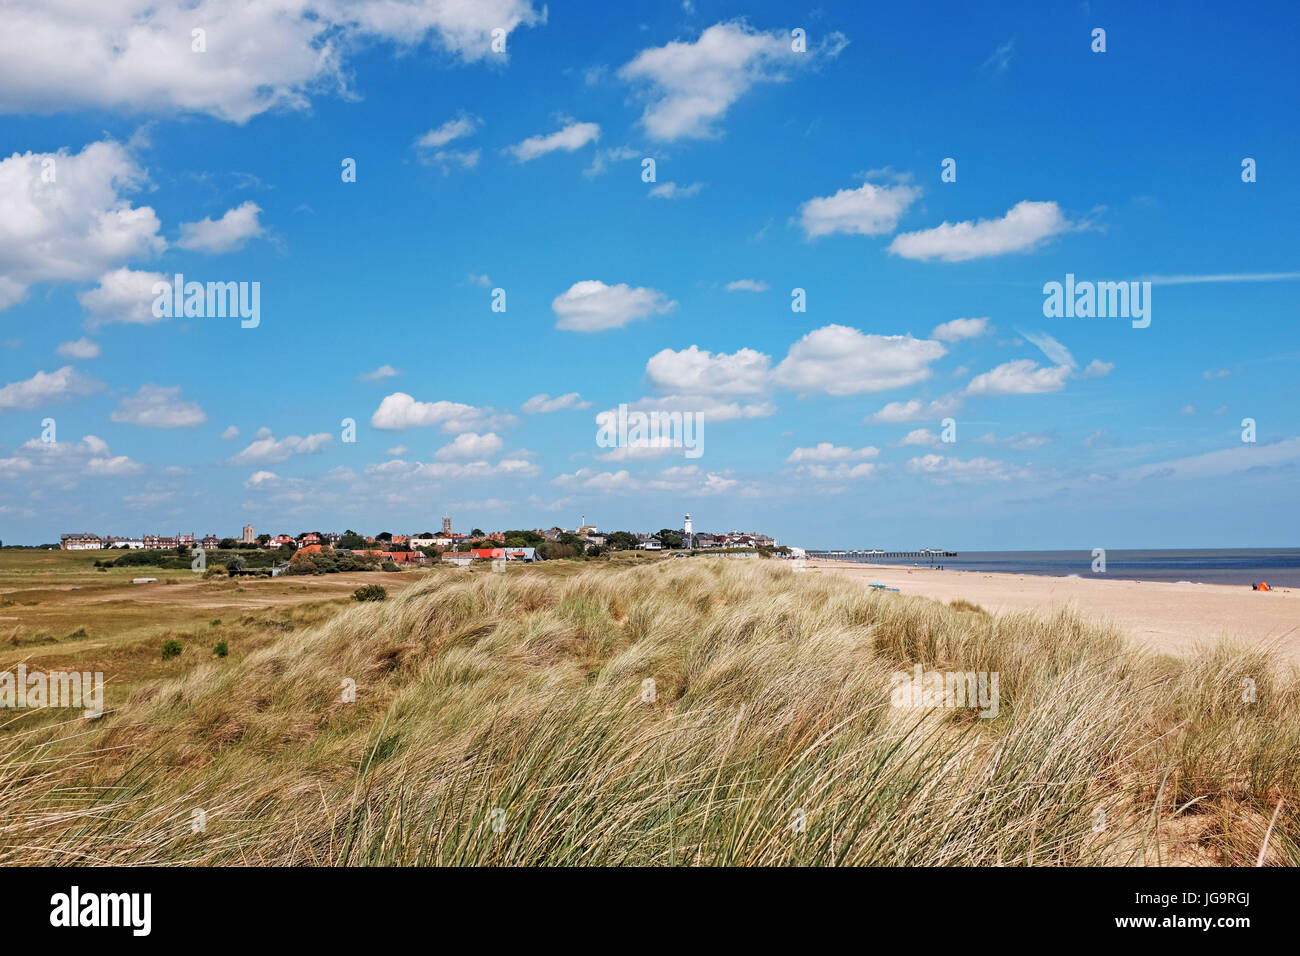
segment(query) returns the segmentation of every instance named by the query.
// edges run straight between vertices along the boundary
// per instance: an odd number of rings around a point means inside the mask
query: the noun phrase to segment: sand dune
[[[822,571],[860,578],[865,585],[874,580],[900,589],[901,593],[931,597],[947,602],[961,597],[994,612],[1017,610],[1051,610],[1064,605],[1075,606],[1090,617],[1111,621],[1138,643],[1164,652],[1184,652],[1201,643],[1232,636],[1250,644],[1274,648],[1282,658],[1300,665],[1300,592],[1293,588],[1257,593],[1248,587],[1185,583],[1155,583],[1113,579],[1100,575],[1075,578],[927,569],[816,560],[808,564]]]

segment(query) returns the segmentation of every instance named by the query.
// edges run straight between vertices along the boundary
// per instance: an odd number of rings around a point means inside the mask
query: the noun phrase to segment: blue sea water
[[[1300,587],[1300,548],[1262,548],[1258,549],[1201,549],[1105,550],[1105,576],[1116,579],[1249,585],[1264,579],[1272,586]],[[1009,551],[963,552],[956,557],[886,559],[876,555],[835,554],[835,559],[904,566],[941,566],[946,569],[1055,576],[1094,576],[1092,550],[1069,551]]]

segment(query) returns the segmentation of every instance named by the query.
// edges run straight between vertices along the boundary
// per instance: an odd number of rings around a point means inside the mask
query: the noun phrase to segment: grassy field
[[[1259,652],[1223,645],[1179,660],[1142,654],[1074,616],[990,615],[979,609],[872,591],[830,575],[794,574],[786,561],[691,559],[547,563],[540,566],[355,575],[366,583],[405,584],[382,603],[351,603],[325,578],[147,586],[185,598],[152,624],[121,607],[127,638],[116,638],[113,624],[58,616],[56,596],[18,604],[23,630],[87,628],[90,637],[6,650],[80,665],[88,640],[120,648],[121,693],[101,719],[14,711],[0,734],[0,863],[368,865],[373,864],[921,865],[1300,864],[1300,677]],[[991,720],[970,709],[892,707],[893,673],[928,669],[997,672],[1000,703]],[[71,558],[35,572],[0,564],[5,596],[101,586]],[[227,658],[214,658],[207,647],[248,602],[250,609]],[[185,655],[165,663],[155,659],[165,631],[187,634]],[[144,601],[121,583],[84,607]]]

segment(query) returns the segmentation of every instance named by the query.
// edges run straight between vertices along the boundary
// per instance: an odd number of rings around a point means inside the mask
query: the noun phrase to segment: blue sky
[[[1190,3],[1177,16],[1115,4],[948,4],[868,11],[859,4],[651,4],[480,2],[192,4],[125,2],[107,13],[56,16],[34,0],[0,3],[0,540],[33,544],[83,530],[117,534],[310,530],[423,531],[450,513],[458,529],[595,525],[653,531],[692,513],[698,530],[754,529],[803,546],[1001,548],[1285,546],[1296,544],[1300,451],[1300,285],[1293,5],[1264,3],[1249,18]],[[596,415],[620,405],[701,414],[704,452],[598,446]],[[260,320],[154,317],[152,283],[180,272],[189,280],[260,283]],[[1151,281],[1149,327],[1121,318],[1045,317],[1043,285],[1072,275],[1093,282]],[[956,182],[940,180],[944,159],[956,160]],[[805,290],[806,312],[791,311],[793,289]],[[343,159],[356,160],[356,182],[343,182]]]

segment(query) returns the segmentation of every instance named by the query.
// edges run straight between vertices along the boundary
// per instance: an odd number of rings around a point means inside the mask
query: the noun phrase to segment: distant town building
[[[208,533],[201,541],[201,548],[205,550],[216,550],[219,546],[220,540],[214,533]]]
[[[244,543],[256,543],[256,536],[254,528],[250,523],[243,526],[241,540]]]
[[[442,517],[442,531],[443,535],[452,535],[452,519],[449,517]]]
[[[61,534],[61,550],[98,550],[104,547],[104,542],[98,535],[87,533]]]

